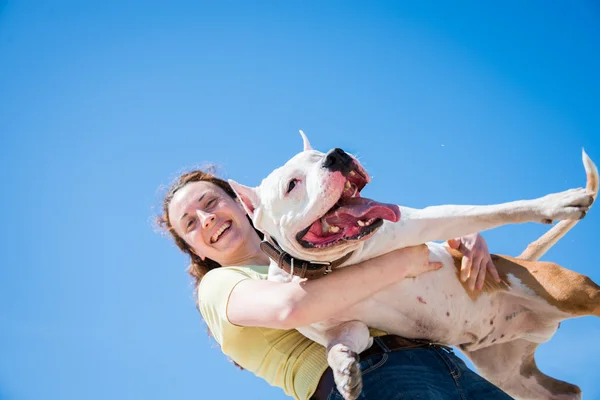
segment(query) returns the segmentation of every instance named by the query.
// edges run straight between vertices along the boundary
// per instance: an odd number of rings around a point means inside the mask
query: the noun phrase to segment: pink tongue
[[[366,198],[357,197],[351,198],[342,198],[338,204],[340,207],[331,214],[324,217],[325,221],[330,225],[342,225],[346,223],[352,223],[358,220],[366,220],[375,218],[379,218],[391,221],[396,223],[400,218],[400,208],[396,205],[380,203]]]

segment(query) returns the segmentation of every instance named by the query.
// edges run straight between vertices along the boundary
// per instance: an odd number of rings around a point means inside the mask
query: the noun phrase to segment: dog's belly
[[[410,338],[419,338],[433,340],[446,344],[459,346],[467,350],[473,350],[513,339],[537,324],[532,324],[530,310],[522,306],[522,302],[507,293],[482,293],[475,301],[470,298],[457,278],[457,273],[452,259],[443,246],[436,244],[429,244],[432,262],[439,260],[444,264],[442,269],[413,278],[405,279],[347,310],[338,320],[359,320],[371,327]]]

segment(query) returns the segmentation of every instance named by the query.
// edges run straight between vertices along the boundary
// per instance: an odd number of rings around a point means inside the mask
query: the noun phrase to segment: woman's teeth
[[[214,243],[219,239],[223,232],[231,226],[231,222],[227,221],[229,222],[224,223],[212,236],[211,239],[211,243]]]

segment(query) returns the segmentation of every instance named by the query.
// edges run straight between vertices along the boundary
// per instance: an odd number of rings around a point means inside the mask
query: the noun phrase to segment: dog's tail
[[[537,260],[542,256],[570,230],[580,221],[578,220],[562,220],[538,239],[530,244],[526,249],[518,258],[533,261]],[[596,166],[583,149],[582,152],[582,157],[587,177],[586,190],[592,193],[595,202],[598,193],[599,179],[598,170]]]

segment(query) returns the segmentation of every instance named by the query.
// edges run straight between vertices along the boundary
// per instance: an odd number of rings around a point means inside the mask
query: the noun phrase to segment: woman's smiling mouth
[[[231,226],[231,221],[227,221],[211,236],[210,240],[211,244],[216,243],[220,238]]]

